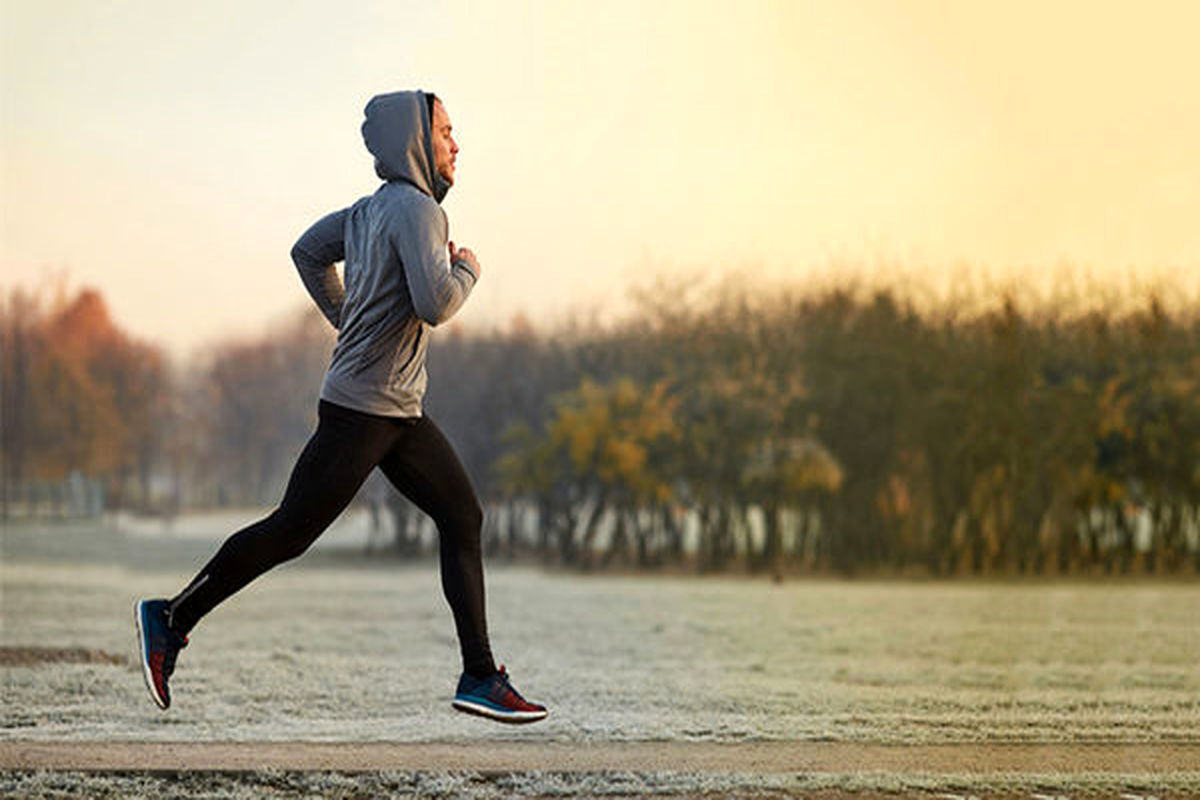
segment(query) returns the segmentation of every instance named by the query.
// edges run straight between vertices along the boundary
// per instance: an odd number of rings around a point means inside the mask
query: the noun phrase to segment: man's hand
[[[468,247],[456,248],[454,241],[449,241],[449,249],[450,259],[452,263],[456,260],[461,260],[467,262],[471,267],[477,277],[481,277],[482,273],[480,265],[474,253]]]

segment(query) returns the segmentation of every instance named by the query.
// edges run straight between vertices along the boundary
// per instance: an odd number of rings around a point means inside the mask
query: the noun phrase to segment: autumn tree
[[[38,298],[14,290],[4,305],[4,443],[6,495],[15,486],[27,480],[60,481],[74,471],[106,482],[111,503],[122,505],[132,501],[145,505],[150,502],[150,477],[160,450],[155,424],[170,395],[169,376],[161,350],[130,338],[113,322],[101,294],[85,288],[72,296],[64,294],[46,309]]]

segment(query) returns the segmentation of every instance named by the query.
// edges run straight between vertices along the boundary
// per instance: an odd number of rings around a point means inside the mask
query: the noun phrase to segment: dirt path
[[[119,771],[217,770],[221,771],[274,770],[347,772],[393,770],[503,772],[543,771],[562,772],[628,771],[633,772],[677,771],[707,773],[843,773],[871,771],[996,775],[1030,773],[1135,773],[1158,774],[1200,771],[1200,742],[1171,744],[1002,744],[894,745],[798,742],[714,743],[662,742],[594,743],[491,742],[486,745],[462,743],[160,742],[64,742],[4,741],[0,743],[0,769]]]

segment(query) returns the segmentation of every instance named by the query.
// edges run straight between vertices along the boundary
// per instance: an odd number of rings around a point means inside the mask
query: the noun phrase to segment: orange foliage
[[[5,302],[0,317],[5,339],[5,453],[10,461],[6,478],[59,480],[75,469],[95,477],[115,477],[145,466],[154,442],[155,422],[167,403],[166,370],[163,354],[157,348],[134,341],[116,326],[99,291],[84,289],[45,312],[38,301],[15,291]]]

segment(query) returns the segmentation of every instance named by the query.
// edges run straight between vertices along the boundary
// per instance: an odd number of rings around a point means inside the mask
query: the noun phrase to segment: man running
[[[168,681],[190,631],[205,614],[267,570],[302,554],[344,509],[377,465],[393,486],[434,519],[438,529],[442,586],[453,613],[464,666],[452,707],[504,722],[523,723],[546,718],[546,707],[525,701],[493,661],[487,633],[480,537],[483,510],[454,450],[431,419],[422,414],[429,329],[449,319],[462,306],[482,272],[475,253],[448,240],[448,221],[440,203],[454,181],[457,147],[446,110],[435,94],[414,91],[377,95],[366,106],[362,133],[383,184],[375,193],[314,223],[295,244],[291,254],[307,291],[339,334],[321,392],[317,428],[295,465],[280,506],[266,518],[230,536],[194,579],[175,598],[138,600],[135,611],[144,676],[153,699],[164,711],[170,704]],[[344,260],[344,286],[334,264]]]

